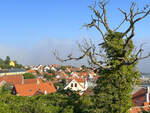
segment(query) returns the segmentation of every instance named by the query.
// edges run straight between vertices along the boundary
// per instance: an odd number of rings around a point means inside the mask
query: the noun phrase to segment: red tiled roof
[[[59,66],[60,65],[56,64],[51,65],[56,68],[59,67]]]
[[[50,76],[54,75],[51,73],[50,73],[46,73]]]
[[[39,92],[44,93],[46,90],[47,94],[50,93],[56,92],[56,90],[52,82],[47,82],[45,83],[41,81],[43,80],[38,79],[39,81],[38,85],[37,83],[29,84],[17,84],[14,86],[16,90],[17,94],[19,94],[19,96],[31,96],[35,95],[36,92],[41,91]]]
[[[73,67],[75,68],[70,68],[71,71],[80,71],[82,69],[78,68]]]
[[[32,84],[37,82],[37,79],[24,79],[24,84]]]
[[[135,106],[143,106],[145,101],[146,101],[146,89],[144,88],[141,89],[132,95],[132,101]],[[150,97],[150,96],[149,97]],[[150,99],[150,98],[149,98]]]
[[[61,75],[66,77],[68,75],[63,71],[61,71],[60,75],[61,73]]]
[[[83,88],[86,88],[84,86],[80,84],[82,82],[78,82],[76,78],[75,81],[77,81],[79,85]]]
[[[35,70],[27,70],[28,73],[36,73]]]
[[[80,83],[83,82],[81,83],[85,82],[85,79],[81,78],[76,78],[74,77],[75,80]]]
[[[146,105],[148,106],[140,106],[131,108],[130,113],[141,113],[144,109],[146,111],[150,111],[150,106]]]
[[[0,77],[0,82],[5,81],[10,84],[22,84],[22,75],[6,75],[8,76],[4,76]]]
[[[90,74],[87,72],[79,72],[79,74],[77,75],[82,76],[88,76]]]

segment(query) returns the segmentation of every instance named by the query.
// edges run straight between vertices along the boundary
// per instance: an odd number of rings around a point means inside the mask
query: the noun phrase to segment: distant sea
[[[150,79],[150,73],[142,73],[141,71],[141,76],[146,77],[146,78],[149,77]]]

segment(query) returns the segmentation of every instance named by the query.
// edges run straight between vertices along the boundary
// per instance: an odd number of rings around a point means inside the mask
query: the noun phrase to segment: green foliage
[[[64,92],[64,90],[63,90],[66,85],[66,79],[62,79],[62,81],[54,84],[56,86],[54,87],[58,87],[60,88],[56,91],[60,91]]]
[[[89,113],[93,112],[92,106],[93,107],[94,106],[92,98],[89,96],[83,96],[82,98],[81,96],[80,106],[79,106],[82,113]]]
[[[63,70],[66,70],[66,66],[61,66],[62,71]]]
[[[3,85],[0,89],[0,94],[10,94],[11,90],[12,90],[12,86],[9,84],[7,83]]]
[[[97,82],[97,86],[95,89],[95,109],[97,109],[99,113],[128,113],[132,105],[131,98],[131,93],[133,89],[133,87],[138,81],[140,76],[140,72],[136,69],[136,66],[137,62],[134,63],[130,65],[122,65],[122,60],[119,59],[122,58],[126,61],[132,61],[135,57],[132,53],[134,46],[131,40],[130,41],[127,46],[127,51],[125,55],[124,52],[123,46],[125,41],[124,40],[122,36],[122,33],[116,32],[110,32],[106,35],[106,39],[108,40],[108,43],[106,43],[102,46],[106,53],[108,60],[108,64],[113,67],[110,69],[101,70],[99,74],[101,75]]]
[[[4,62],[5,62],[5,64],[9,65],[10,61],[10,57],[8,56],[6,56],[6,58]]]
[[[19,69],[24,68],[22,65],[17,63],[17,61],[13,61],[15,62],[15,67],[13,68]]]
[[[51,94],[38,96],[28,97],[12,96],[4,95],[0,95],[0,113],[74,113],[75,109],[79,109],[77,107],[75,108],[76,103],[73,103],[76,102],[77,102],[78,99],[71,96],[71,97],[66,96],[59,93],[54,93],[56,94]],[[73,102],[71,102],[72,98],[74,98],[73,101]]]
[[[48,79],[46,80],[51,80],[52,78],[53,77],[47,74],[44,74],[44,78]]]
[[[142,113],[150,113],[150,111],[147,111],[143,110]]]
[[[11,60],[9,56],[6,56],[5,60],[4,60],[0,58],[0,67],[3,69],[8,69],[12,68],[10,65],[11,64],[9,64]],[[13,68],[18,69],[20,69],[24,67],[22,65],[17,63],[17,61],[15,61],[15,68],[14,66]]]
[[[64,108],[62,112],[63,113],[74,113],[74,112],[73,108],[74,110],[73,106],[68,106]]]
[[[37,73],[35,74],[40,75],[39,71],[37,70],[34,71]]]
[[[25,73],[24,75],[23,73],[24,79],[32,79],[37,77],[31,73]]]
[[[48,74],[49,73],[55,74],[55,71],[53,70],[47,70]]]

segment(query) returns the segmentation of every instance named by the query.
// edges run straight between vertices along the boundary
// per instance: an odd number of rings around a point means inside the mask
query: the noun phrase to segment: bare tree
[[[84,41],[84,43],[82,44],[78,44],[78,45],[80,49],[83,54],[81,56],[77,57],[72,57],[72,54],[69,55],[67,59],[63,59],[62,60],[55,50],[54,54],[58,60],[62,62],[70,60],[78,60],[83,59],[86,55],[89,59],[88,58],[89,62],[102,69],[109,69],[113,67],[108,63],[107,62],[107,55],[101,50],[101,46],[105,44],[110,44],[111,42],[106,39],[108,33],[111,32],[118,32],[119,29],[125,25],[129,25],[127,29],[123,32],[121,38],[125,39],[125,41],[123,47],[123,56],[118,59],[120,59],[122,60],[120,65],[130,65],[134,63],[139,60],[146,58],[150,56],[150,54],[149,54],[146,56],[142,56],[143,49],[141,48],[139,49],[135,55],[136,57],[131,61],[125,60],[124,58],[126,55],[128,50],[127,46],[130,41],[134,37],[135,33],[135,24],[150,14],[150,10],[149,5],[147,5],[141,10],[137,7],[135,2],[133,2],[130,8],[130,10],[131,11],[127,12],[119,8],[119,10],[124,16],[123,20],[122,21],[115,29],[111,29],[108,24],[107,17],[106,6],[107,2],[105,1],[100,1],[98,2],[94,2],[96,3],[92,6],[89,6],[89,7],[93,12],[94,15],[91,16],[92,20],[90,24],[85,24],[84,26],[88,28],[94,27],[95,28],[99,31],[102,37],[104,42],[99,44],[100,45],[96,45],[92,43],[88,43],[88,41]],[[104,27],[106,31],[105,34],[102,29],[102,27]],[[97,57],[101,57],[99,58],[97,60]]]
[[[85,40],[84,39],[83,44],[78,44],[81,52],[82,52],[82,55],[78,57],[72,57],[72,53],[66,58],[68,59],[61,59],[58,54],[54,53],[57,59],[63,62],[63,61],[74,60],[78,60],[82,59],[87,56],[88,57],[88,61],[90,64],[94,64],[94,66],[96,66],[100,76],[98,80],[97,81],[97,85],[95,88],[94,104],[91,108],[94,108],[90,111],[93,113],[128,113],[130,108],[132,107],[131,97],[131,93],[133,89],[133,87],[137,84],[139,80],[140,74],[136,67],[136,63],[137,64],[139,60],[144,59],[150,56],[150,52],[147,56],[142,56],[143,49],[142,48],[142,44],[138,50],[134,51],[135,47],[132,40],[135,34],[135,24],[146,17],[150,14],[150,9],[149,5],[146,5],[141,11],[138,7],[137,9],[135,2],[132,3],[130,9],[129,7],[129,12],[123,11],[125,10],[119,9],[119,10],[124,16],[124,17],[121,23],[114,29],[110,28],[110,27],[107,20],[108,20],[107,16],[106,7],[107,2],[103,1],[95,2],[96,3],[92,6],[88,6],[93,12],[94,15],[91,16],[92,20],[90,24],[85,24],[84,26],[88,28],[92,27],[97,29],[101,35],[103,39],[103,42],[97,45],[93,43],[90,41]],[[119,28],[126,26],[128,25],[127,29],[123,32],[119,32]],[[105,30],[101,29],[105,27]]]

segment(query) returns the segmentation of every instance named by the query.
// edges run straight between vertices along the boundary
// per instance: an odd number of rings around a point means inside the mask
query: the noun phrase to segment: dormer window
[[[139,101],[140,100],[136,99],[135,103],[138,103]]]
[[[77,87],[77,83],[75,83],[75,87]]]
[[[32,92],[32,89],[28,90],[31,92]]]
[[[72,82],[71,87],[73,87],[73,83]]]

